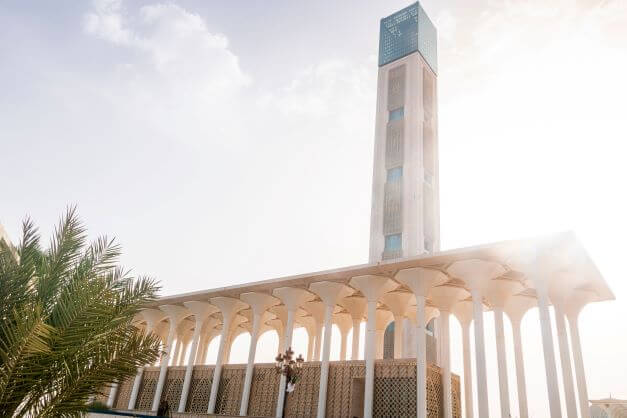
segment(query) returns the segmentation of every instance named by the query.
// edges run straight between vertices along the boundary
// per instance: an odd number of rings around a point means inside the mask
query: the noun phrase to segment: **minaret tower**
[[[370,242],[370,262],[414,256],[439,250],[439,191],[437,113],[437,31],[420,4],[417,2],[381,20],[380,29],[377,98]]]

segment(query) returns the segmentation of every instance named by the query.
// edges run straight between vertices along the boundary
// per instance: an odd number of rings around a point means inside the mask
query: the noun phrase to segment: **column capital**
[[[196,321],[201,322],[205,320],[211,315],[219,311],[217,307],[207,302],[199,301],[188,301],[182,303],[194,316]]]
[[[387,277],[372,275],[361,275],[352,277],[349,284],[360,291],[366,298],[370,302],[379,300],[384,294],[397,288],[399,284]]]
[[[311,315],[318,325],[322,325],[324,321],[325,305],[322,301],[317,301],[308,301],[303,304],[303,309]]]
[[[281,301],[275,297],[268,294],[257,292],[248,292],[240,294],[240,299],[249,305],[252,311],[253,315],[260,315],[272,306],[278,305]]]
[[[463,327],[468,327],[473,319],[473,303],[471,298],[461,299],[452,309],[452,312],[458,320]]]
[[[210,299],[211,304],[217,307],[222,315],[223,319],[223,325],[227,326],[233,319],[236,314],[240,311],[248,307],[248,305],[240,300],[235,298],[218,296]]]
[[[334,315],[332,322],[337,325],[338,328],[343,335],[349,332],[353,325],[352,318],[350,314],[345,312],[341,312]]]
[[[364,317],[366,312],[366,298],[359,295],[354,294],[344,298],[339,301],[339,304],[349,311],[350,314],[353,319],[356,319],[361,321]]]
[[[414,294],[405,290],[397,289],[396,290],[389,292],[385,294],[381,297],[381,301],[387,306],[394,316],[396,318],[401,318],[407,316],[407,312],[412,301],[412,299],[415,305],[415,298]]]
[[[453,277],[462,280],[470,289],[483,291],[488,284],[489,281],[505,273],[505,269],[500,263],[478,259],[468,259],[466,260],[460,260],[453,263],[447,268],[447,272]]]
[[[319,282],[310,283],[309,290],[318,295],[326,306],[333,306],[337,304],[338,300],[351,295],[355,291],[344,284],[328,281],[323,281]]]
[[[446,274],[439,270],[430,268],[417,267],[415,268],[402,269],[395,274],[395,279],[404,284],[417,296],[428,297],[431,288],[440,284],[446,283],[449,279]]]
[[[537,306],[537,298],[534,291],[529,289],[521,293],[515,294],[508,298],[503,308],[504,312],[508,315],[512,324],[519,324],[527,311],[536,306]]]
[[[305,302],[314,299],[314,295],[305,289],[289,287],[282,287],[273,289],[272,294],[281,300],[288,310],[295,311],[299,307]]]
[[[139,314],[146,320],[147,324],[146,328],[148,332],[155,332],[158,324],[166,318],[166,314],[162,311],[158,309],[154,309],[145,309],[141,310]]]
[[[500,276],[486,282],[486,286],[483,293],[488,303],[494,307],[503,308],[507,301],[511,296],[524,290],[524,287],[520,281],[516,279],[512,279]]]
[[[433,318],[438,317],[440,313],[439,309],[430,303],[426,303],[424,311],[425,317],[425,322],[421,326],[426,326]],[[411,305],[408,309],[407,316],[415,327],[417,324],[417,305]]]
[[[192,314],[188,309],[182,306],[174,305],[162,305],[158,308],[166,313],[168,319],[170,323],[170,333],[175,332],[178,325],[182,320]]]
[[[469,295],[468,291],[462,287],[458,285],[445,283],[434,287],[431,290],[431,302],[442,312],[451,312],[452,308],[461,300],[468,297]]]

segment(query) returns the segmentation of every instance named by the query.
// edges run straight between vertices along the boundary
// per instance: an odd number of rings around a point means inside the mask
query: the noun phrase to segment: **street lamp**
[[[294,353],[290,346],[284,354],[279,353],[275,359],[275,363],[276,371],[281,374],[286,376],[286,385],[284,389],[286,393],[283,399],[283,417],[285,417],[285,408],[287,397],[287,393],[292,392],[298,378],[300,370],[304,361],[301,353],[294,361],[293,357]]]

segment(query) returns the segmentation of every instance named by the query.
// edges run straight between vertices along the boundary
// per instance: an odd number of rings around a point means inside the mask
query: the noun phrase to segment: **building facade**
[[[155,410],[164,399],[178,412],[265,417],[436,417],[489,416],[489,397],[499,397],[500,415],[528,418],[525,373],[520,323],[527,310],[538,309],[551,418],[590,416],[578,323],[579,313],[586,304],[613,299],[613,294],[579,241],[570,232],[531,240],[509,241],[441,252],[439,234],[439,194],[437,116],[437,33],[418,2],[381,20],[369,264],[165,297],[140,312],[135,325],[162,338],[164,354],[158,364],[140,368],[135,378],[112,386],[107,393],[107,404],[118,409]],[[254,364],[259,336],[266,332],[276,333],[281,353],[292,344],[293,330],[302,326],[308,337],[307,356],[294,391],[287,395],[284,377],[279,376],[272,364]],[[449,323],[452,314],[462,327],[463,381],[451,372]],[[514,339],[516,387],[510,389],[505,344],[504,314],[510,319]],[[243,332],[251,334],[247,364],[229,364],[232,341]],[[488,312],[494,316],[497,358],[486,358],[483,317]],[[215,338],[220,338],[216,364],[206,364],[208,344]],[[490,364],[498,369],[499,386],[488,388],[487,371]],[[340,361],[330,362],[331,345],[340,345]],[[340,332],[340,341],[333,341],[331,329],[336,325]],[[551,314],[555,317],[558,339],[554,341]],[[566,409],[562,411],[559,388],[563,388]],[[519,410],[513,411],[509,403],[516,396]],[[360,336],[362,321],[366,323],[364,337]],[[350,354],[346,346],[350,334],[352,342]],[[555,361],[561,360],[561,379]]]
[[[370,244],[369,262],[414,256],[439,250],[439,196],[437,106],[437,30],[418,2],[381,20],[380,31],[374,154]]]

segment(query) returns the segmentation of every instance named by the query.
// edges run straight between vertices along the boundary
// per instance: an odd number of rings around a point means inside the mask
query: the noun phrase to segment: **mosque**
[[[525,371],[520,323],[527,310],[538,308],[546,379],[547,394],[551,417],[591,417],[578,326],[578,315],[586,304],[615,298],[588,254],[572,232],[532,239],[506,241],[440,252],[437,84],[437,30],[418,2],[380,20],[380,31],[369,262],[365,264],[165,297],[139,314],[135,325],[162,337],[164,354],[158,363],[140,368],[135,378],[112,386],[105,401],[116,410],[154,411],[164,399],[174,411],[196,414],[267,417],[472,417],[476,409],[480,418],[489,417],[488,400],[498,397],[501,417],[528,417]],[[280,353],[291,347],[294,328],[303,328],[308,336],[308,348],[293,391],[285,392],[286,377],[277,372],[277,365],[254,363],[259,336],[267,332],[277,333]],[[463,377],[452,374],[449,343],[451,314],[462,324]],[[240,333],[250,333],[247,364],[230,364],[231,345]],[[488,312],[495,317],[496,358],[486,358],[484,329],[484,315]],[[504,316],[512,323],[515,358],[506,358]],[[216,364],[206,364],[208,346],[214,338],[220,338]],[[498,367],[499,386],[487,387],[487,367]],[[509,386],[507,361],[515,363],[516,387]],[[331,345],[340,345],[340,361],[330,361]],[[332,325],[339,328],[341,339],[333,340]],[[555,318],[557,341],[553,337],[551,314]],[[518,411],[513,411],[509,401],[517,397]],[[560,403],[560,386],[565,396],[565,410]],[[365,320],[365,336],[360,336],[360,325]]]

